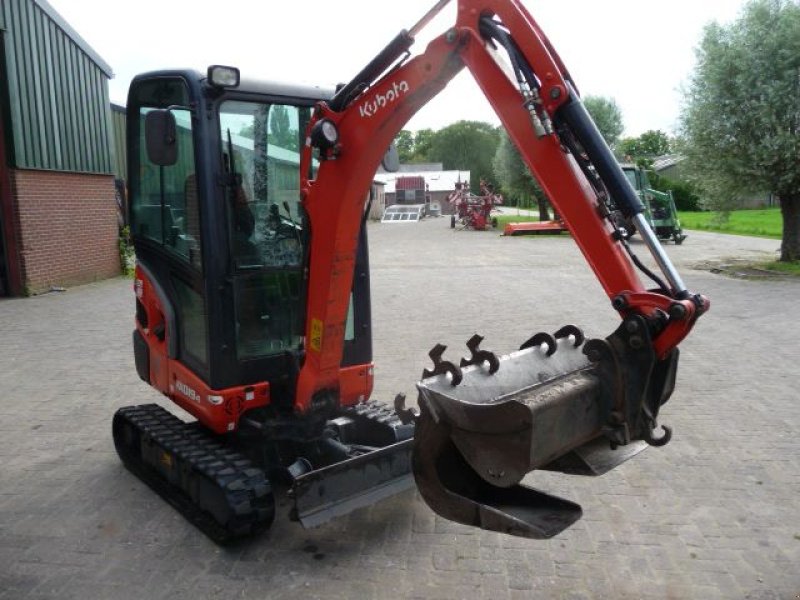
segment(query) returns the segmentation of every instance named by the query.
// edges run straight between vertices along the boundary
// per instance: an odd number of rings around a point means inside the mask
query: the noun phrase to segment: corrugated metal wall
[[[127,180],[127,159],[126,136],[126,112],[125,108],[111,103],[112,136],[114,145],[113,152],[113,170],[115,177]]]
[[[85,42],[76,39],[74,33],[44,0],[1,0],[0,5],[0,22],[6,60],[4,75],[7,80],[11,118],[12,158],[16,168],[47,169],[80,172],[113,173],[112,142],[108,88],[109,70],[87,53]]]

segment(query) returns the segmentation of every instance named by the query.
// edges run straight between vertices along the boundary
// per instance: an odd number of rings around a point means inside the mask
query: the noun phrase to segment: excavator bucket
[[[552,537],[579,520],[582,513],[580,505],[519,483],[534,469],[553,470],[571,474],[601,475],[642,451],[646,446],[666,443],[667,437],[657,439],[652,435],[657,409],[671,393],[677,356],[656,368],[653,353],[639,343],[632,358],[626,343],[631,332],[622,327],[606,340],[585,341],[579,329],[569,325],[552,336],[544,333],[535,335],[518,350],[500,358],[478,348],[481,338],[475,335],[467,344],[473,357],[461,361],[460,367],[442,360],[443,346],[436,346],[430,354],[436,368],[426,372],[417,386],[419,392],[412,469],[422,497],[436,513],[454,521],[489,530],[538,539]],[[627,377],[632,362],[641,376]]]

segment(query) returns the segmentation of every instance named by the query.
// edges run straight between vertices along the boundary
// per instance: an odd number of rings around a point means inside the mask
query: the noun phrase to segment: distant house
[[[652,169],[660,175],[671,179],[680,180],[682,179],[681,163],[685,161],[686,157],[679,154],[667,154],[655,158],[653,161]]]
[[[108,79],[114,76],[109,66],[45,0],[0,1],[0,295],[21,295],[113,276],[120,272]]]
[[[687,181],[684,163],[686,157],[679,154],[670,154],[658,157],[653,160],[652,169],[660,176],[676,181]],[[757,208],[774,207],[780,204],[772,193],[766,192],[748,194],[740,200],[740,208]]]
[[[391,173],[380,171],[376,174],[375,179],[385,182],[385,201],[384,206],[390,206],[397,203],[409,203],[412,196],[415,203],[419,203],[419,182],[424,183],[424,202],[434,207],[433,213],[438,206],[440,214],[450,214],[454,211],[447,198],[455,189],[457,183],[464,184],[470,181],[470,171],[454,170],[443,170],[441,163],[434,163],[421,165],[417,164],[407,165],[401,165],[399,172]]]

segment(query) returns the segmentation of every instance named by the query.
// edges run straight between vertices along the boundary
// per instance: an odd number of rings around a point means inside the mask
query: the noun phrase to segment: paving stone
[[[550,541],[520,539],[453,524],[433,514],[413,491],[307,532],[285,518],[285,506],[269,533],[235,550],[219,549],[119,464],[111,438],[110,418],[119,406],[151,402],[168,403],[137,378],[129,341],[134,309],[130,280],[116,279],[32,298],[0,300],[0,548],[0,599],[74,598],[198,600],[208,598],[451,598],[455,599],[606,598],[795,598],[800,591],[800,453],[797,366],[800,362],[800,320],[794,317],[800,282],[734,280],[692,268],[700,262],[734,256],[772,256],[779,242],[693,232],[682,246],[667,246],[688,285],[712,298],[712,309],[683,344],[676,392],[659,417],[674,429],[674,440],[664,448],[653,448],[601,478],[572,478],[550,473],[534,473],[525,483],[582,503],[585,517],[572,529]],[[494,232],[451,231],[445,218],[408,226],[370,225],[376,398],[388,402],[402,390],[413,403],[414,382],[428,363],[427,352],[437,341],[448,345],[447,356],[460,357],[466,340],[477,331],[486,337],[485,348],[508,353],[533,333],[574,322],[595,338],[609,334],[619,320],[570,238],[501,238]],[[630,245],[641,256],[644,246],[635,238]]]

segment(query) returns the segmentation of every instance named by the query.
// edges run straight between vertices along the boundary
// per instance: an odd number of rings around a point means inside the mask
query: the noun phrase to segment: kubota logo
[[[194,401],[199,403],[201,399],[199,394],[193,389],[183,382],[177,379],[175,383],[176,390],[185,396]]]
[[[382,94],[377,94],[370,100],[365,101],[359,108],[360,117],[371,117],[376,114],[379,110],[396,101],[402,95],[408,92],[410,88],[407,82],[405,80],[398,82],[393,82],[392,88]]]

